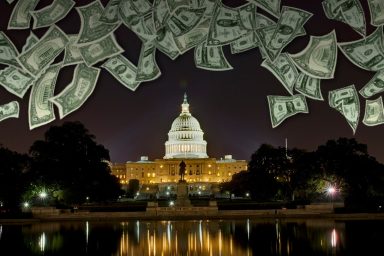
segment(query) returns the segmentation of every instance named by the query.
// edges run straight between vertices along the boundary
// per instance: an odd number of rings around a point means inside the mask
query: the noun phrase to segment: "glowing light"
[[[146,190],[149,191],[149,187],[146,187]]]
[[[331,235],[331,245],[332,247],[336,247],[337,245],[337,234],[335,229],[333,229]]]
[[[86,244],[88,245],[89,230],[89,223],[90,222],[86,221]]]
[[[167,190],[166,195],[169,196],[170,194],[169,190],[168,192]]]
[[[44,232],[43,232],[40,237],[39,240],[39,245],[41,252],[44,252],[45,251],[46,241],[46,236]]]
[[[41,199],[45,199],[48,195],[45,191],[41,191],[39,194],[39,196]]]
[[[332,186],[330,186],[327,190],[328,193],[332,195],[335,193],[336,193],[336,188]]]
[[[170,201],[169,204],[169,206],[173,207],[174,205],[174,201]]]
[[[27,202],[24,202],[23,205],[26,209],[27,208],[31,205]]]
[[[250,195],[248,192],[244,195],[247,197],[251,196]]]

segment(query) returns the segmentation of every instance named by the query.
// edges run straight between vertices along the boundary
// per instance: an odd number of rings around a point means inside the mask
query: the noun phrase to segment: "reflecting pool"
[[[81,255],[132,255],[136,256],[147,255],[217,255],[221,256],[230,255],[238,256],[245,255],[377,255],[383,255],[384,235],[384,221],[342,221],[311,219],[303,220],[263,220],[246,219],[242,220],[207,220],[185,221],[135,221],[113,222],[88,221],[78,222],[47,222],[28,224],[0,225],[0,255],[68,255],[72,256]]]

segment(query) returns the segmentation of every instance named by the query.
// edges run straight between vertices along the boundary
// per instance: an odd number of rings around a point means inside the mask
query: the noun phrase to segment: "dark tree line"
[[[312,152],[308,152],[298,149],[286,149],[282,147],[274,147],[270,145],[264,144],[252,155],[248,170],[234,175],[232,181],[223,184],[222,189],[241,196],[248,192],[254,200],[263,202],[268,201],[304,201],[309,202],[327,200],[331,197],[344,201],[347,207],[356,208],[369,208],[376,207],[384,202],[384,165],[368,154],[367,146],[359,143],[354,139],[341,138],[337,140],[330,140]]]
[[[60,126],[52,126],[45,134],[44,140],[35,141],[30,148],[29,155],[22,155],[1,146],[0,151],[0,200],[5,208],[20,209],[20,205],[27,201],[36,204],[49,203],[55,205],[71,205],[83,203],[87,201],[100,202],[117,198],[121,193],[120,185],[117,178],[111,174],[109,152],[105,147],[97,143],[94,136],[79,122],[68,122]],[[45,198],[39,198],[42,193],[46,193]]]

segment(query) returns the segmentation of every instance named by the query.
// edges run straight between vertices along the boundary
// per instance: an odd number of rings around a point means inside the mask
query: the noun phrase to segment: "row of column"
[[[182,144],[180,145],[167,145],[166,150],[166,154],[172,153],[185,152],[205,152],[205,145],[187,144]]]

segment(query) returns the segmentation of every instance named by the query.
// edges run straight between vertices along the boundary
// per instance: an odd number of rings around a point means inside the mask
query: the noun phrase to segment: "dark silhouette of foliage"
[[[22,195],[25,187],[28,181],[22,177],[26,177],[25,174],[29,167],[30,161],[29,157],[24,154],[20,154],[3,147],[0,147],[0,200],[2,208],[6,208],[12,210],[19,209],[22,202]]]
[[[101,145],[96,143],[95,138],[80,122],[67,122],[60,126],[52,126],[45,134],[45,140],[37,141],[30,147],[30,153],[33,159],[31,171],[36,183],[60,188],[62,197],[57,199],[71,204],[84,202],[88,197],[90,201],[103,201],[117,198],[121,193],[120,186],[116,177],[111,174],[109,162],[109,151]]]
[[[127,196],[133,198],[139,190],[140,188],[140,183],[138,179],[130,179],[128,185],[127,192]]]

